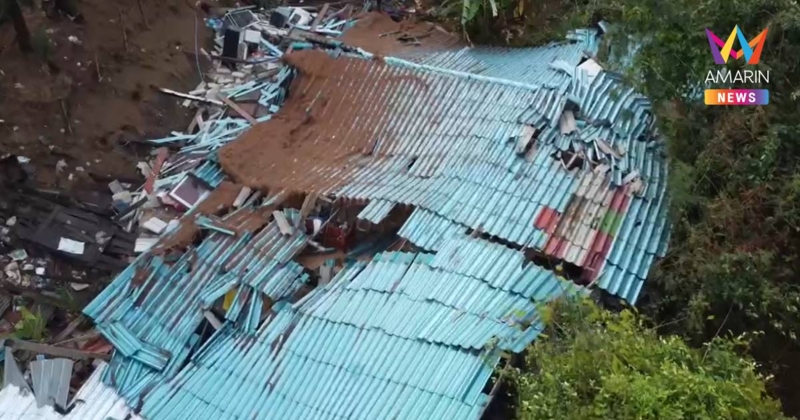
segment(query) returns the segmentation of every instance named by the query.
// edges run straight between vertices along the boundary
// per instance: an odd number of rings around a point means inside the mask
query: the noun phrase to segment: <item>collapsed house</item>
[[[96,374],[137,414],[149,420],[196,418],[480,418],[491,397],[492,374],[506,352],[521,353],[544,329],[538,306],[560,296],[589,293],[597,288],[635,304],[654,259],[664,255],[669,234],[666,218],[666,161],[647,101],[593,61],[599,41],[598,30],[573,31],[566,41],[524,50],[468,47],[431,27],[399,30],[387,40],[363,41],[378,17],[369,14],[337,40],[320,39],[313,25],[286,32],[257,20],[246,23],[263,31],[266,50],[276,58],[262,72],[213,92],[226,100],[211,100],[211,106],[233,108],[205,119],[200,112],[188,131],[154,143],[183,145],[177,159],[166,166],[149,188],[184,203],[189,210],[84,310],[115,349],[112,360]],[[252,96],[256,104],[251,111],[236,103]],[[269,33],[288,40],[278,46],[265,40]],[[321,22],[341,28],[336,14]]]

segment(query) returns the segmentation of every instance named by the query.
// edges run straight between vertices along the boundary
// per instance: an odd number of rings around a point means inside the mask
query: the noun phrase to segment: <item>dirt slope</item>
[[[148,26],[146,27],[136,0],[85,0],[76,2],[85,19],[84,25],[42,10],[27,10],[27,19],[37,52],[26,56],[18,52],[11,24],[0,25],[0,121],[0,152],[27,156],[37,168],[37,179],[47,184],[55,184],[55,164],[62,158],[68,163],[71,173],[78,166],[98,174],[126,177],[136,176],[135,140],[162,135],[189,121],[190,111],[179,106],[179,100],[154,92],[151,85],[185,91],[192,90],[199,80],[195,52],[195,24],[200,47],[206,38],[202,11],[183,0],[141,0]]]

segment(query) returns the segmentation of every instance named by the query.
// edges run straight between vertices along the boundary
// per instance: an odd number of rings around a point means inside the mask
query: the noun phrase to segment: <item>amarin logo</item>
[[[706,28],[706,33],[709,43],[710,48],[716,64],[726,64],[730,55],[735,59],[745,56],[747,64],[758,64],[763,47],[767,36],[768,28],[763,30],[760,34],[748,42],[742,30],[736,25],[725,43],[711,31]],[[732,51],[734,41],[737,37],[742,48],[738,51]]]
[[[766,41],[768,27],[748,42],[742,30],[736,25],[725,42],[724,42],[710,30],[706,28],[705,30],[711,52],[715,63],[719,65],[725,65],[732,56],[734,60],[744,57],[747,65],[755,65],[759,63],[762,51]],[[707,89],[704,96],[706,105],[765,105],[769,103],[769,91],[765,89],[726,89]],[[735,84],[739,83],[757,85],[769,84],[770,71],[744,69],[729,71],[726,67],[716,71],[709,71],[705,80],[707,86],[723,87],[722,84]],[[733,44],[737,39],[741,49],[737,51],[733,51]]]

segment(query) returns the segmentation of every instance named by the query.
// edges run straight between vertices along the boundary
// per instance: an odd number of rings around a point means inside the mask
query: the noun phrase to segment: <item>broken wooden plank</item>
[[[294,231],[283,212],[277,210],[272,213],[275,220],[280,230],[283,235],[292,235]]]
[[[223,95],[219,95],[218,98],[227,105],[235,111],[253,125],[257,124],[256,119],[245,111],[237,104]]]
[[[148,195],[153,193],[155,181],[159,174],[168,156],[169,152],[167,148],[163,147],[157,150],[157,156],[150,174],[149,174],[143,188],[147,193]]]
[[[245,202],[245,201],[250,195],[252,191],[253,190],[249,187],[244,186],[240,191],[233,203],[233,208],[238,208],[242,206]]]
[[[222,328],[222,324],[219,320],[211,311],[207,310],[203,312],[204,316],[215,330],[218,330]]]
[[[79,315],[74,319],[59,333],[49,341],[54,342],[58,342],[63,341],[72,336],[75,331],[86,319],[83,315]]]
[[[122,32],[124,47],[125,51],[127,52],[129,51],[129,47],[127,35],[127,32],[125,28],[125,23],[123,14],[121,8],[118,7],[118,16],[119,14],[120,25]]]
[[[333,14],[324,21],[330,22],[336,19],[340,19],[349,20],[353,10],[353,5],[347,4],[346,6]]]
[[[198,109],[195,115],[192,119],[187,129],[186,133],[191,134],[193,133],[195,128],[202,130],[204,122],[202,117],[204,110],[202,109]]]
[[[143,6],[142,1],[143,0],[137,0],[139,9],[144,25],[146,29],[150,29],[150,26],[146,17]]]
[[[318,13],[314,20],[312,22],[310,28],[313,32],[314,31],[324,18],[329,8],[329,4],[325,3],[322,8]]]
[[[111,354],[96,353],[79,350],[25,341],[17,339],[10,338],[3,341],[4,346],[13,348],[14,349],[31,351],[31,352],[53,356],[79,360],[99,359],[107,361],[111,360]]]
[[[158,87],[157,86],[157,90],[163,93],[181,98],[214,105],[223,106],[224,103],[220,101],[183,93],[164,88]]]
[[[317,200],[318,194],[314,192],[308,194],[305,198],[301,208],[300,215],[298,222],[298,227],[304,226],[305,220],[314,208],[315,208]]]

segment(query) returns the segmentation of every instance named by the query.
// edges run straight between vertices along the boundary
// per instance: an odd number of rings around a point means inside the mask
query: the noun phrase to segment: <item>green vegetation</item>
[[[22,316],[21,320],[14,326],[15,330],[13,335],[17,338],[25,340],[41,341],[44,337],[46,329],[45,321],[38,310],[35,314],[26,308],[21,306],[20,313]]]
[[[619,314],[613,314],[597,307],[590,301],[563,301],[554,304],[549,326],[550,335],[540,338],[531,348],[527,357],[530,368],[524,371],[512,370],[506,372],[515,381],[518,397],[518,418],[523,419],[573,419],[577,420],[626,419],[783,419],[778,402],[767,396],[763,378],[757,373],[751,360],[741,358],[734,350],[746,344],[742,338],[734,341],[716,339],[702,349],[690,349],[681,338],[673,336],[661,337],[641,323],[633,312],[625,311]]]
[[[783,399],[787,413],[800,414],[800,399],[796,398],[800,363],[797,332],[800,328],[800,163],[800,117],[797,100],[800,95],[800,7],[795,0],[551,0],[496,3],[500,9],[494,16],[484,0],[462,0],[463,10],[473,10],[462,23],[472,41],[532,45],[559,38],[566,28],[595,24],[601,19],[613,25],[599,57],[604,66],[624,74],[639,90],[650,97],[671,157],[670,190],[674,231],[668,255],[652,272],[639,303],[641,311],[660,325],[659,333],[680,335],[697,349],[718,336],[727,337],[749,334],[753,339],[748,351],[759,363],[761,371],[777,376],[772,391]],[[758,87],[770,89],[770,105],[762,107],[708,107],[703,104],[702,92],[707,71],[721,69],[713,62],[704,30],[708,28],[725,38],[737,24],[749,39],[770,28],[759,65],[745,65],[744,60],[729,60],[727,68],[770,71],[769,85]]]
[[[795,137],[799,127],[796,98],[800,82],[800,6],[789,0],[735,0],[673,1],[617,0],[598,5],[602,17],[618,24],[610,37],[611,54],[624,49],[629,39],[642,40],[631,66],[622,69],[639,88],[653,99],[672,160],[671,190],[674,230],[669,255],[651,276],[642,310],[659,323],[670,323],[663,331],[682,335],[698,346],[717,334],[736,335],[751,332],[759,334],[751,351],[783,384],[785,398],[794,386],[785,365],[799,365],[797,359],[786,355],[798,350],[796,332],[800,326],[800,293],[796,274],[800,272],[800,144]],[[738,24],[750,38],[768,26],[769,32],[760,65],[746,67],[770,71],[770,106],[761,107],[706,107],[698,96],[707,72],[717,67],[711,58],[703,28],[725,34]],[[744,67],[743,60],[731,60],[727,66],[732,69]]]

